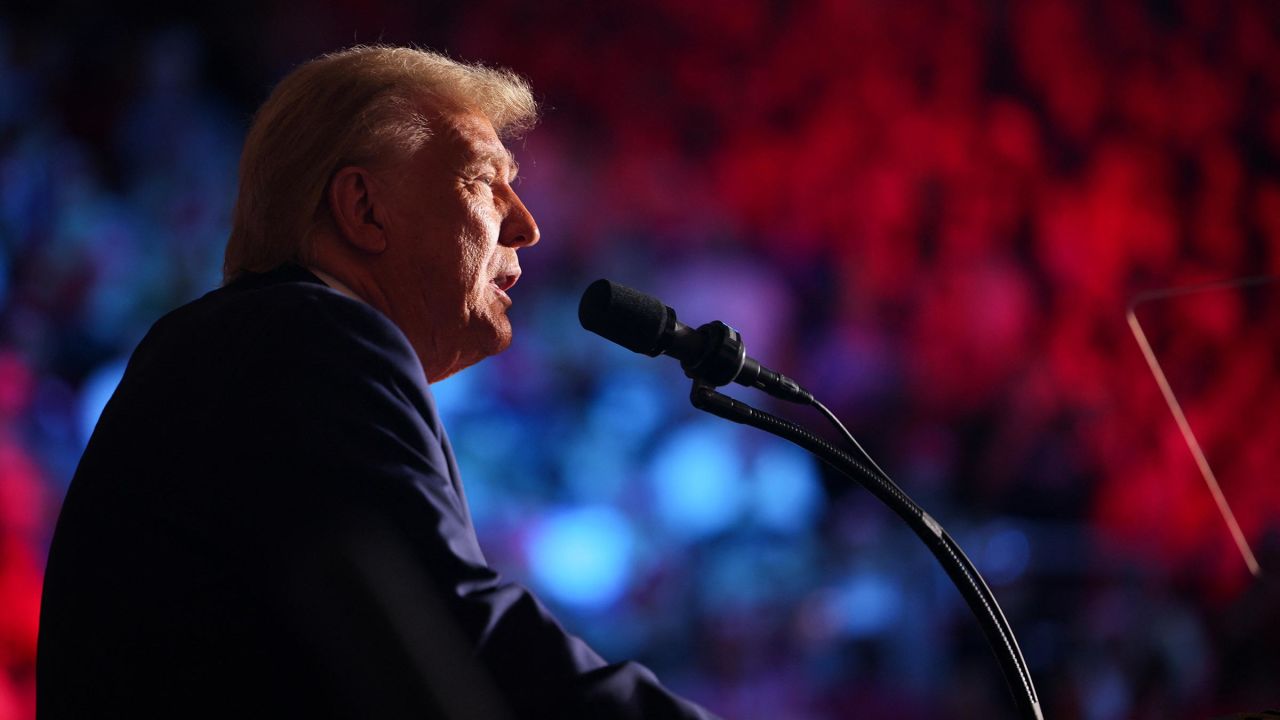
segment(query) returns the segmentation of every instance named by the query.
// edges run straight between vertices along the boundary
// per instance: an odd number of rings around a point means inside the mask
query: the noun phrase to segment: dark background
[[[801,380],[842,417],[879,462],[960,541],[987,577],[1019,635],[1049,718],[1195,717],[1280,706],[1280,594],[1269,580],[1251,580],[1125,321],[1126,304],[1141,291],[1280,271],[1280,7],[1271,2],[890,1],[566,3],[267,0],[158,11],[141,5],[15,2],[0,12],[0,718],[30,718],[41,569],[57,508],[88,435],[132,348],[159,315],[217,285],[244,129],[273,83],[300,61],[357,42],[415,43],[526,74],[545,108],[543,125],[514,147],[522,165],[520,192],[544,230],[515,296],[513,349],[435,387],[459,456],[486,554],[505,573],[530,585],[609,659],[640,658],[672,686],[729,718],[1004,717],[1013,707],[978,628],[929,554],[888,511],[782,443],[695,413],[678,367],[617,349],[577,328],[576,301],[585,284],[602,275],[657,294],[694,324],[721,318],[741,330],[753,355]],[[1269,286],[1144,305],[1142,319],[1253,547],[1274,569],[1280,513],[1276,289]]]

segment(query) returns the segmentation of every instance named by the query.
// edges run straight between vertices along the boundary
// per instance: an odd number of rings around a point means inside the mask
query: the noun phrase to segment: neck
[[[386,296],[370,272],[370,263],[364,258],[354,256],[353,250],[334,239],[321,234],[314,239],[312,260],[308,267],[335,289],[363,301],[377,309],[387,316],[391,318],[390,308]]]
[[[309,268],[327,275],[350,291],[356,297],[380,312],[400,329],[410,342],[429,382],[436,382],[467,366],[439,348],[432,347],[431,334],[424,331],[418,322],[410,323],[395,310],[407,310],[394,307],[387,292],[375,273],[379,258],[359,251],[337,237],[321,233],[316,236]]]

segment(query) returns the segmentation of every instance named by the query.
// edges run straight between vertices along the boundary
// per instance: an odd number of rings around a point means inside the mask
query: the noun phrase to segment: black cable
[[[844,436],[847,441],[878,471],[883,478],[891,481],[888,475],[875,461],[856,439],[840,420],[823,404],[815,398],[811,401],[811,405],[820,411]]]
[[[959,546],[933,518],[911,499],[867,456],[876,473],[852,456],[796,424],[719,393],[711,386],[695,381],[691,394],[691,402],[697,408],[729,420],[761,429],[803,447],[852,480],[859,483],[898,514],[928,547],[955,585],[979,623],[997,659],[1021,716],[1030,720],[1044,720],[1033,682],[1011,628],[990,589]],[[861,452],[861,447],[829,410],[815,401],[814,405],[835,423]]]

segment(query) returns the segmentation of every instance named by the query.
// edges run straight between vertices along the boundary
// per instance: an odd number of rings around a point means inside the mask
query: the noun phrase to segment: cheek
[[[490,279],[487,275],[487,259],[483,248],[473,242],[463,242],[458,260],[460,282],[469,287],[472,293],[477,293],[487,285]]]
[[[459,259],[460,271],[464,279],[477,291],[486,289],[491,282],[493,269],[492,262],[495,249],[498,227],[497,222],[491,222],[482,217],[474,217],[457,240],[459,244]]]

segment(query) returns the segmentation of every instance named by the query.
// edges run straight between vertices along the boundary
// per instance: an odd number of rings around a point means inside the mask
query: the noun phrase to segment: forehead
[[[500,140],[491,122],[482,114],[472,111],[443,112],[438,116],[436,138],[439,149],[449,155],[453,161],[467,164],[494,163],[503,169],[514,165],[513,155]]]

